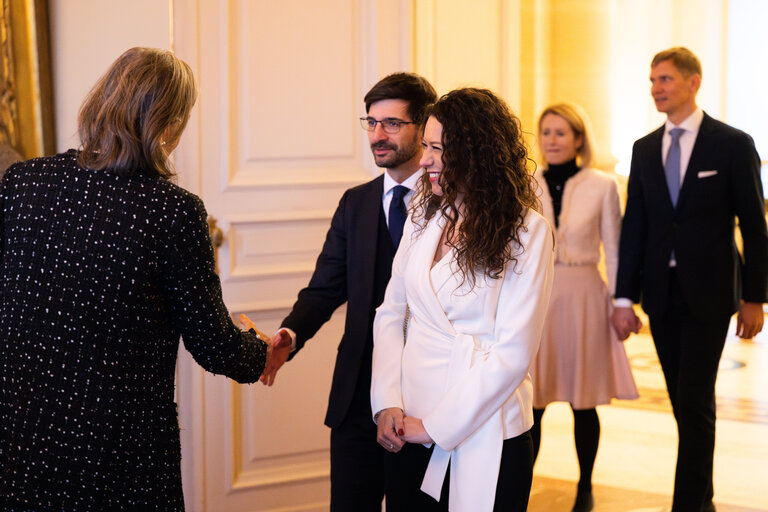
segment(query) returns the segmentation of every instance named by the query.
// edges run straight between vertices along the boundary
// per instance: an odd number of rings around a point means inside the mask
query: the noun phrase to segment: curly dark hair
[[[481,272],[490,279],[497,279],[501,277],[507,264],[524,252],[519,235],[525,230],[524,219],[528,209],[536,209],[538,203],[531,174],[526,170],[530,159],[523,139],[520,121],[510,110],[504,101],[487,89],[465,88],[452,91],[441,97],[428,113],[442,124],[443,169],[438,180],[444,194],[440,197],[432,193],[428,175],[424,174],[420,181],[419,194],[414,200],[414,219],[425,219],[418,232],[439,209],[447,220],[447,242],[455,251],[455,259],[463,280],[475,286],[475,275]],[[459,212],[456,199],[461,196],[462,220],[457,227]]]

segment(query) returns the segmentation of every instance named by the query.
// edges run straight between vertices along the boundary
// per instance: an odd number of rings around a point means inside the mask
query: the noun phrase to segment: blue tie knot
[[[410,189],[407,187],[402,185],[398,185],[393,188],[393,201],[400,201],[407,194]]]
[[[673,144],[674,143],[679,140],[680,137],[685,130],[681,128],[674,128],[669,131],[669,133],[672,139]]]

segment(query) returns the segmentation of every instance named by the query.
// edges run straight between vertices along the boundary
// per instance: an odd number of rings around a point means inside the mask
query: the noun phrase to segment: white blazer
[[[449,509],[453,511],[492,511],[503,441],[526,432],[532,425],[532,390],[529,368],[537,352],[552,286],[553,262],[553,234],[547,221],[535,211],[527,211],[525,219],[526,231],[521,231],[522,252],[515,246],[516,262],[510,263],[500,279],[490,279],[478,274],[474,288],[461,281],[451,251],[432,267],[433,260],[445,223],[444,217],[438,212],[420,233],[408,217],[402,240],[393,262],[392,275],[384,299],[375,316],[371,400],[373,413],[391,407],[401,408],[407,415],[422,419],[425,429],[436,444],[422,486],[423,491],[438,499],[449,460],[451,464]],[[404,344],[403,322],[407,304],[410,310],[407,340]]]

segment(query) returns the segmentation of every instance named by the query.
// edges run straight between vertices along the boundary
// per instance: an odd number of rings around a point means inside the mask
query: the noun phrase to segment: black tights
[[[600,422],[595,408],[589,409],[576,410],[572,408],[574,419],[574,438],[580,470],[580,477],[578,487],[579,492],[591,491],[591,479],[599,442],[600,432]],[[534,452],[534,463],[538,455],[541,441],[541,422],[545,409],[534,409],[534,424],[531,430]]]

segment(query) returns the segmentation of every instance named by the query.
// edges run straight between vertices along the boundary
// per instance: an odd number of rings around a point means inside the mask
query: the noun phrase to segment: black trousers
[[[330,445],[331,465],[331,512],[381,512],[382,502],[389,483],[389,466],[393,455],[380,446],[376,441],[377,427],[373,421],[370,404],[370,373],[361,372],[348,413],[343,423],[337,427],[331,429]]]
[[[386,498],[388,512],[448,512],[449,493],[450,465],[443,486],[439,503],[419,489],[420,488],[433,448],[428,449],[421,445],[407,443],[399,453],[394,455],[391,476],[391,485]],[[532,480],[533,468],[533,446],[530,431],[519,436],[504,440],[494,506],[494,511],[515,512],[525,512],[527,508]]]
[[[331,429],[331,512],[380,512],[387,485],[387,459],[390,454],[376,442],[376,432],[353,427],[345,423],[342,427]]]
[[[698,512],[712,510],[713,486],[712,478],[715,437],[715,386],[718,368],[731,315],[725,313],[719,317],[703,319],[694,315],[687,304],[674,271],[672,271],[668,304],[665,314],[650,318],[650,328],[665,379],[678,430],[678,451],[672,512]]]

